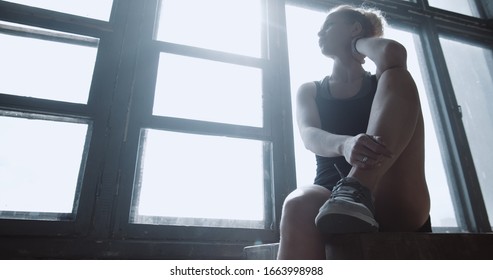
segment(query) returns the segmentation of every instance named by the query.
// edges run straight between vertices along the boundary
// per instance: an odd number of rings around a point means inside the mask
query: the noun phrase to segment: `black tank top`
[[[329,86],[329,76],[325,77],[322,81],[315,81],[317,89],[316,102],[318,108],[322,129],[333,134],[354,136],[361,133],[365,133],[367,129],[371,107],[376,90],[377,84],[376,76],[367,72],[363,79],[361,88],[357,94],[351,98],[339,99],[332,97]],[[345,177],[349,173],[351,166],[343,156],[337,157],[325,157],[316,155],[317,168],[314,183],[325,187],[331,190],[340,178],[339,174],[334,166],[335,163]]]

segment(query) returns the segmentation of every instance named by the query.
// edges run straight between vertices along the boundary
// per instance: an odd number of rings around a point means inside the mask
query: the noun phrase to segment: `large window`
[[[262,135],[268,135],[268,129],[264,125],[265,109],[263,98],[263,77],[265,59],[261,57],[262,37],[262,1],[239,0],[235,1],[194,1],[168,0],[160,3],[154,39],[147,42],[158,55],[158,60],[154,91],[148,94],[153,101],[152,112],[145,112],[149,117],[143,119],[144,124],[140,129],[140,145],[136,178],[134,186],[130,219],[130,223],[183,226],[245,228],[265,229],[272,222],[271,212],[264,209],[273,202],[264,194],[270,192],[272,182],[263,178],[273,171],[265,159],[270,157],[271,138]],[[200,130],[210,126],[217,127],[206,135]],[[172,124],[180,122],[186,124],[179,128]],[[241,133],[231,132],[232,128]],[[255,133],[247,133],[246,128]]]
[[[78,210],[86,160],[92,128],[92,119],[86,114],[82,113],[89,98],[98,47],[99,38],[3,21],[0,21],[0,89],[1,97],[0,126],[2,133],[0,141],[0,219],[76,221]]]
[[[282,33],[273,2],[261,0],[209,1],[175,0],[138,2],[122,1],[76,1],[68,5],[54,1],[0,1],[0,126],[5,135],[0,141],[2,148],[0,168],[0,216],[1,234],[54,235],[78,236],[86,234],[100,238],[111,235],[116,238],[147,238],[198,242],[228,240],[231,244],[276,241],[282,201],[293,185],[285,174],[292,174],[286,167],[294,162],[289,161],[290,115],[277,105],[282,98],[279,85],[288,78],[274,69],[284,59],[268,41]]]
[[[285,197],[299,185],[310,184],[314,177],[314,156],[302,148],[293,115],[292,97],[301,83],[320,79],[329,73],[331,62],[319,54],[316,35],[325,15],[323,11],[335,4],[330,0],[290,1],[262,0],[133,0],[15,1],[0,1],[0,192],[0,236],[19,236],[44,239],[39,245],[51,252],[68,252],[74,239],[88,245],[82,252],[72,252],[77,257],[117,245],[119,252],[139,252],[149,257],[188,258],[241,258],[243,246],[278,241],[281,210]],[[490,169],[484,139],[491,138],[490,92],[492,35],[485,20],[445,11],[430,0],[389,1],[378,0],[371,3],[385,11],[392,20],[387,35],[404,43],[409,52],[409,67],[418,85],[426,123],[427,177],[432,195],[432,221],[435,228],[476,231],[464,225],[464,221],[474,220],[477,214],[466,215],[454,191],[460,186],[468,190],[476,172],[490,217],[492,193],[488,187]],[[448,115],[442,112],[451,107],[442,100],[453,95],[462,109],[465,132],[453,129]],[[458,149],[472,154],[474,165],[460,165],[460,160],[450,155]],[[19,245],[32,244],[18,237]],[[368,70],[374,72],[371,63],[367,62]]]

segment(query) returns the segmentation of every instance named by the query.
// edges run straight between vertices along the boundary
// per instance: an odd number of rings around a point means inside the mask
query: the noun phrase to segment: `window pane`
[[[256,57],[260,57],[261,39],[261,0],[166,0],[161,2],[161,10],[156,33],[157,40],[161,40],[181,44],[250,56]]]
[[[131,218],[131,222],[157,224],[231,227],[264,228],[263,142],[251,140],[188,134],[151,130],[146,130],[143,139],[143,154],[139,170],[140,180],[136,183]]]
[[[0,27],[0,92],[9,94],[77,103],[87,103],[97,51],[98,48],[45,40],[4,34]],[[66,37],[66,33],[49,32],[55,36]],[[91,39],[97,44],[96,39]]]
[[[407,47],[408,55],[408,67],[416,82],[420,96],[425,124],[426,166],[426,176],[429,187],[432,203],[431,215],[433,227],[455,227],[457,224],[444,167],[428,102],[419,65],[418,57],[416,53],[415,40],[412,34],[387,27],[385,36],[397,40]],[[317,33],[325,20],[326,14],[292,6],[287,6],[286,10],[287,14],[288,39],[291,81],[292,104],[295,104],[295,95],[300,85],[305,82],[319,80],[328,74],[327,69],[332,69],[333,62],[322,55],[318,46],[318,40]],[[313,183],[316,167],[315,156],[304,147],[299,133],[295,133],[295,143],[297,178],[298,187]],[[375,65],[367,58],[364,66],[367,71],[375,73]],[[294,105],[293,111],[296,115],[296,109]],[[296,121],[292,124],[297,128]]]
[[[69,218],[73,218],[73,213],[74,206],[78,199],[77,191],[78,187],[78,181],[88,125],[86,124],[23,118],[32,116],[25,114],[15,114],[23,117],[15,117],[11,114],[0,112],[0,129],[2,133],[0,140],[0,189],[0,218],[33,219],[52,219],[56,220]]]
[[[476,5],[475,6],[474,0],[428,0],[429,5],[435,7],[446,10],[466,15],[478,17],[479,16]]]
[[[458,104],[462,107],[462,119],[473,158],[474,163],[489,216],[490,223],[493,224],[493,188],[491,188],[491,183],[493,179],[493,162],[491,161],[490,144],[493,139],[493,116],[492,112],[493,102],[492,87],[493,89],[493,56],[491,50],[451,40],[444,38],[440,38],[448,69]]]
[[[260,69],[212,61],[162,53],[160,58],[153,113],[157,115],[162,115],[183,118],[253,126],[262,126],[262,100],[261,73]]]
[[[11,2],[30,6],[40,8],[71,14],[79,16],[108,21],[110,17],[113,1],[111,0],[78,0],[74,1],[44,0],[6,0],[7,2]]]

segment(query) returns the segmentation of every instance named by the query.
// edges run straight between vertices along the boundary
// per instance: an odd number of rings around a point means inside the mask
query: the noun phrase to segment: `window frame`
[[[80,193],[76,214],[73,220],[65,221],[22,220],[18,219],[0,219],[0,235],[11,236],[15,235],[36,236],[63,236],[67,237],[82,236],[88,236],[93,218],[93,212],[96,205],[94,198],[100,196],[100,180],[96,167],[101,163],[101,159],[96,156],[104,150],[102,138],[104,134],[104,124],[109,115],[99,108],[103,100],[108,102],[110,95],[96,96],[95,92],[110,92],[111,86],[105,79],[114,76],[115,64],[110,56],[112,52],[104,41],[114,32],[114,14],[117,6],[114,2],[109,22],[96,20],[22,5],[13,3],[0,1],[0,20],[5,22],[46,29],[42,31],[4,26],[1,32],[13,35],[38,38],[51,41],[68,43],[86,46],[94,46],[94,39],[86,40],[80,36],[100,39],[87,104],[81,104],[37,98],[12,95],[8,93],[0,93],[0,109],[9,112],[35,114],[42,119],[62,120],[66,118],[77,120],[89,124],[82,165],[79,171]],[[101,77],[101,73],[106,71],[110,72],[105,77]],[[51,33],[56,32],[68,33],[63,35]]]
[[[87,105],[10,95],[0,92],[0,110],[32,113],[58,118],[66,117],[86,121],[92,126],[84,171],[77,215],[74,221],[0,220],[0,237],[16,236],[15,242],[24,243],[23,235],[31,238],[46,237],[55,247],[64,248],[65,242],[55,241],[60,236],[70,240],[86,240],[91,248],[83,252],[103,250],[97,241],[117,242],[119,247],[134,250],[144,241],[148,244],[144,249],[151,257],[162,254],[152,249],[154,245],[163,250],[170,250],[168,257],[178,256],[186,258],[204,257],[231,258],[241,256],[241,247],[259,242],[279,242],[279,225],[284,198],[296,187],[294,146],[285,11],[285,3],[312,9],[326,10],[335,5],[347,3],[341,0],[269,0],[263,5],[262,50],[260,59],[164,42],[152,41],[159,0],[146,1],[114,0],[111,16],[107,22],[0,1],[0,20],[100,39]],[[265,147],[264,165],[268,166],[271,177],[265,180],[266,214],[269,218],[265,229],[221,228],[134,224],[128,223],[138,156],[140,129],[147,128],[261,140],[271,143]],[[491,48],[493,41],[491,19],[475,18],[428,7],[426,0],[418,0],[414,2],[375,0],[371,4],[386,13],[391,23],[418,31],[433,94],[429,97],[435,119],[439,140],[446,152],[444,161],[452,184],[452,192],[459,224],[458,228],[434,228],[436,232],[447,231],[491,232],[478,181],[462,125],[438,38],[441,34]],[[152,115],[153,96],[160,51],[261,68],[264,99],[264,127],[254,127],[181,119]],[[365,1],[352,1],[359,5]]]
[[[262,10],[263,15],[261,37],[262,49],[260,58],[251,57],[167,42],[154,40],[154,30],[159,12],[159,1],[153,1],[145,9],[145,13],[156,17],[148,17],[142,20],[142,28],[139,32],[138,55],[134,88],[139,95],[133,102],[128,119],[128,137],[126,141],[129,147],[120,166],[121,174],[121,191],[113,235],[119,238],[180,240],[197,241],[235,241],[252,242],[259,240],[266,242],[277,242],[279,234],[278,230],[281,208],[285,196],[293,189],[286,186],[294,186],[289,169],[293,170],[294,161],[288,162],[285,157],[294,158],[293,149],[289,147],[290,142],[284,139],[292,139],[292,128],[284,111],[292,107],[279,106],[273,100],[289,101],[289,96],[279,91],[278,86],[283,75],[287,77],[287,71],[276,72],[275,62],[282,60],[286,52],[278,52],[271,42],[281,40],[283,34],[274,28],[275,23],[271,20],[269,25],[265,24],[267,18],[282,20],[274,6],[279,4],[272,1],[263,1]],[[137,167],[139,142],[142,129],[154,129],[207,135],[232,137],[265,141],[264,150],[264,169],[270,176],[264,176],[265,218],[265,229],[230,228],[191,226],[135,224],[128,222],[135,179],[134,174]],[[168,53],[244,66],[259,68],[262,72],[263,108],[263,126],[257,127],[178,118],[167,116],[152,115],[153,98],[155,90],[160,53]]]

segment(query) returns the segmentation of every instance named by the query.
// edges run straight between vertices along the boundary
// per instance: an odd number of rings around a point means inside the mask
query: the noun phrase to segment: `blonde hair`
[[[379,10],[367,7],[357,7],[349,5],[342,5],[336,7],[329,12],[329,14],[339,14],[344,16],[351,20],[358,21],[362,25],[363,29],[362,37],[382,37],[384,33],[384,26],[386,25],[386,21],[381,11]]]

